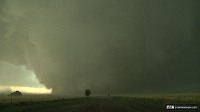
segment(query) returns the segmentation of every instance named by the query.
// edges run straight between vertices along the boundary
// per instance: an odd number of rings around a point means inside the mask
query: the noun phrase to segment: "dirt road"
[[[160,108],[147,107],[129,102],[120,99],[106,98],[90,98],[87,100],[83,101],[79,102],[81,101],[71,104],[69,104],[58,106],[54,108],[48,108],[40,110],[37,110],[37,112],[149,112],[160,112],[164,110],[165,109],[161,110]]]

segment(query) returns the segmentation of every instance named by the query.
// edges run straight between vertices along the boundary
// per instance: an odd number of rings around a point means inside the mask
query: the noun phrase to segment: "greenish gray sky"
[[[200,0],[16,0],[0,0],[0,62],[5,62],[14,66],[23,66],[36,75],[38,80],[48,88],[53,88],[53,93],[58,94],[82,94],[85,89],[91,89],[94,94],[126,94],[147,93],[200,92],[200,13]],[[11,76],[7,76],[4,80],[6,85],[11,83],[10,77],[18,77],[14,74]],[[4,65],[5,70],[0,71],[11,70],[12,74],[18,71]],[[7,72],[0,72],[0,77],[5,77]],[[22,81],[26,78],[25,73],[20,77]],[[32,83],[27,82],[27,86]]]

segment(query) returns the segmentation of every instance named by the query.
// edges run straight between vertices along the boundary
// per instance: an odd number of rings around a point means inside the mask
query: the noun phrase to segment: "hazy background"
[[[53,93],[58,94],[83,94],[85,89],[90,89],[95,94],[128,94],[149,93],[200,92],[200,0],[15,0],[0,0],[0,85],[21,86],[36,86],[43,84],[48,88],[53,88]],[[32,76],[29,73],[35,74],[37,80],[31,81],[32,80],[23,81]],[[8,71],[13,75],[6,75]],[[22,72],[24,68],[28,72]],[[17,83],[11,83],[14,79]],[[16,80],[11,77],[18,77]],[[18,69],[13,69],[14,65]]]

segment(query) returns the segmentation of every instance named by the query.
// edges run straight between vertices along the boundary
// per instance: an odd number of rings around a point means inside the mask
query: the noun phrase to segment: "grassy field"
[[[24,100],[19,100],[16,102],[11,103],[7,102],[1,102],[0,105],[0,112],[165,112],[165,111],[169,112],[173,112],[174,111],[165,110],[166,106],[166,104],[200,104],[200,95],[196,94],[198,95],[168,95],[162,96],[130,97],[121,97],[117,96],[107,97],[85,97],[79,98],[55,96],[25,96],[21,97]],[[199,112],[199,110],[195,111],[182,111],[184,110],[177,111],[177,110],[174,112]],[[6,98],[4,97],[0,97],[0,99]],[[32,101],[31,102],[30,98],[31,97]],[[16,99],[20,99],[21,98],[16,98]],[[10,96],[5,96],[8,97]]]
[[[46,101],[57,100],[64,99],[75,98],[72,96],[61,96],[45,95],[29,95],[17,96],[1,95],[0,96],[0,104],[4,103],[6,104],[10,103],[8,104],[13,103],[28,102],[35,102]]]

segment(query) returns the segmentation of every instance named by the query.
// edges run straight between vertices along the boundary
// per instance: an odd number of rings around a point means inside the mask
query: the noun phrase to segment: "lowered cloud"
[[[108,93],[119,94],[176,92],[199,92],[200,54],[200,50],[199,39],[200,35],[199,30],[200,23],[199,22],[200,17],[198,4],[199,0],[194,0],[190,1],[186,0],[176,1],[162,0],[164,1],[156,0],[149,1],[145,0],[127,0],[123,1],[119,0],[100,0],[102,1],[90,0],[85,1],[77,0],[60,0],[56,1],[50,0],[46,1],[32,0],[20,0],[16,2],[7,0],[3,5],[5,8],[0,8],[0,33],[1,37],[0,46],[0,60],[9,63],[19,66],[26,66],[26,68],[32,70],[36,75],[40,82],[49,88],[53,88],[53,94],[82,94],[86,88],[91,89],[94,94],[104,94]],[[1,77],[5,74],[0,74]]]
[[[1,73],[0,78],[1,80],[0,85],[3,86],[20,86],[37,87],[42,87],[42,86],[39,82],[34,73],[25,68],[25,66],[18,66],[14,65],[4,62],[0,62],[0,75]]]

